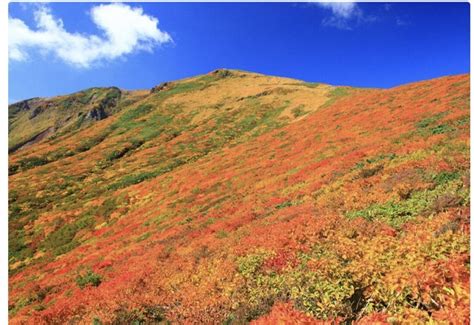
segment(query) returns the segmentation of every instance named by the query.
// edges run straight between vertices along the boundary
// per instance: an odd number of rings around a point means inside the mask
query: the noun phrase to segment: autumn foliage
[[[469,75],[450,76],[384,90],[328,86],[231,70],[220,70],[208,75],[175,82],[148,92],[122,92],[106,119],[65,126],[39,141],[16,149],[10,154],[9,199],[9,309],[11,324],[126,324],[137,323],[314,324],[469,323],[470,157],[469,118]],[[29,113],[14,106],[13,118],[19,126]],[[51,98],[43,104],[51,109],[65,98]],[[71,117],[79,103],[71,102]],[[85,100],[80,109],[89,109]]]

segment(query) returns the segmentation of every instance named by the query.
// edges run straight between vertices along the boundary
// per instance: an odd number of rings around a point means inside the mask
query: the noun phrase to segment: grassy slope
[[[108,88],[91,88],[74,94],[49,98],[36,98],[20,102],[9,106],[9,151],[13,152],[21,148],[28,142],[32,140],[39,142],[36,136],[45,133],[46,137],[59,136],[62,134],[73,132],[90,125],[95,119],[87,115],[92,111],[102,110],[103,114],[110,115],[119,111],[121,106],[133,100],[134,96],[130,96],[130,94],[115,87]]]
[[[243,322],[255,319],[267,324],[288,317],[366,321],[467,320],[469,315],[469,182],[469,76],[447,77],[385,90],[367,90],[311,84],[237,71],[220,72],[176,82],[155,93],[136,92],[117,113],[93,124],[38,143],[10,155],[10,314],[13,321],[62,322],[76,318],[88,323],[95,319],[102,322],[158,321]]]

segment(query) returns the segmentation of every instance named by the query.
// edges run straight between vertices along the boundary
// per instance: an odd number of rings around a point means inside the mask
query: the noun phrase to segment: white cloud
[[[158,19],[154,17],[144,14],[142,8],[117,3],[94,6],[90,13],[93,22],[103,33],[103,35],[86,35],[68,32],[64,27],[62,20],[53,16],[48,7],[42,6],[37,8],[34,15],[37,30],[30,29],[22,20],[10,17],[8,22],[9,28],[9,59],[18,61],[27,60],[29,51],[35,49],[45,54],[52,54],[67,63],[77,67],[88,68],[93,64],[105,60],[112,60],[137,51],[152,51],[155,46],[173,41],[171,36],[158,28]]]
[[[341,18],[347,19],[351,17],[358,9],[356,3],[350,2],[322,2],[317,4],[321,5],[320,6],[331,10],[334,16]]]
[[[362,11],[355,2],[320,2],[316,3],[321,7],[329,10],[332,12],[331,16],[324,18],[322,24],[326,26],[330,26],[342,29],[351,29],[350,22],[356,18],[358,22],[362,19]]]

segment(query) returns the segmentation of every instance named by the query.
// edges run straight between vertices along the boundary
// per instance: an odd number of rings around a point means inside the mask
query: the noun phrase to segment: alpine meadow
[[[60,4],[14,7],[9,20],[10,30],[23,32],[10,36],[11,94],[22,99],[30,78],[37,81],[28,94],[41,93],[42,82],[78,87],[65,93],[58,85],[53,94],[11,101],[8,107],[8,315],[10,324],[234,324],[470,324],[470,66],[458,68],[448,60],[461,48],[453,46],[447,54],[427,45],[429,38],[445,47],[444,34],[430,34],[417,23],[414,11],[404,16],[395,11],[416,8],[415,4],[358,4],[349,2],[308,5],[272,4],[165,4],[158,10],[151,4]],[[221,65],[216,53],[210,68],[183,78],[161,79],[160,71],[177,71],[175,65],[165,66],[168,54],[181,52],[188,39],[166,16],[181,13],[191,25],[189,6],[196,9],[196,15],[213,14],[222,26],[234,25],[232,14],[225,19],[212,10],[245,8],[251,25],[257,10],[284,9],[327,16],[309,29],[304,16],[291,28],[282,15],[275,15],[289,28],[321,31],[347,39],[337,47],[350,53],[349,44],[371,48],[372,40],[383,34],[382,20],[397,16],[392,30],[406,30],[401,43],[387,37],[384,69],[399,69],[383,78],[367,60],[365,73],[355,72],[333,51],[334,61],[291,59],[280,64],[292,68],[328,65],[343,83],[330,83],[326,73],[318,83],[276,70],[285,52],[260,62],[259,52],[267,55],[263,46],[247,52],[243,42],[258,42],[260,34],[228,36],[240,58],[261,64],[262,69],[244,69],[245,64]],[[122,81],[105,86],[99,80],[147,80],[151,74],[159,80],[146,87],[125,87]],[[105,36],[76,32],[90,16]],[[427,37],[413,36],[413,41],[427,49],[425,62],[415,61],[420,50],[410,48],[415,26]],[[419,4],[424,25],[428,26],[429,8],[450,8],[449,4]],[[194,56],[203,61],[198,48],[208,51],[207,36],[196,36]],[[219,33],[230,30],[223,26],[210,40],[226,54],[226,43]],[[406,46],[406,57],[395,54],[408,69],[400,69],[388,52]],[[72,21],[73,7],[92,8],[84,20]],[[297,36],[288,32],[288,55],[297,56]],[[71,75],[36,75],[45,67],[70,71]],[[160,54],[161,69],[136,63]],[[29,29],[25,12],[36,9],[37,30]],[[442,67],[424,78],[416,64],[427,70],[436,65]],[[70,83],[90,77],[90,88]],[[361,83],[343,82],[358,73]],[[370,33],[367,43],[351,40]],[[198,27],[185,30],[195,36],[201,32]],[[121,16],[119,27],[108,15]],[[83,49],[73,56],[63,49]],[[377,79],[382,87],[364,86]],[[105,76],[106,69],[124,69]],[[35,70],[31,66],[44,61],[45,65]],[[271,24],[272,16],[258,16]],[[198,24],[214,24],[202,18]],[[408,81],[396,84],[396,76]],[[181,60],[184,68],[192,61]],[[152,47],[160,45],[155,55]]]

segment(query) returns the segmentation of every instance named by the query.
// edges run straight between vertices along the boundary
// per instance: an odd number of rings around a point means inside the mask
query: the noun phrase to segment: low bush
[[[362,178],[368,178],[373,176],[383,169],[383,165],[376,165],[376,166],[369,168],[364,168],[360,171],[359,176]]]
[[[295,118],[297,118],[304,115],[308,113],[304,110],[304,106],[303,105],[299,105],[291,110],[292,113]]]
[[[448,207],[461,206],[469,203],[469,189],[464,188],[462,182],[457,174],[443,172],[433,176],[435,187],[431,189],[416,191],[410,191],[400,197],[400,201],[391,200],[385,203],[375,204],[361,210],[347,212],[346,216],[350,218],[361,217],[370,221],[378,220],[383,221],[396,228],[400,227],[407,221],[421,214],[427,214],[438,213]]]
[[[76,284],[82,289],[89,285],[94,286],[96,287],[100,285],[102,281],[102,277],[99,275],[90,270],[89,270],[83,275],[79,275],[76,279]]]

